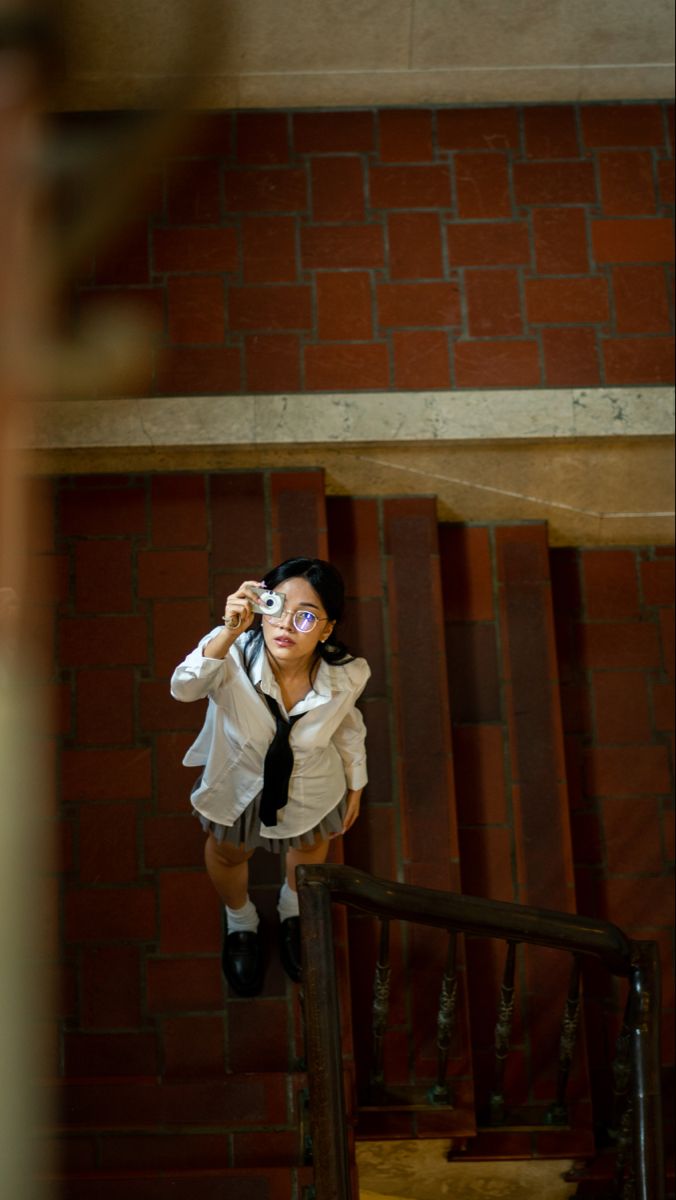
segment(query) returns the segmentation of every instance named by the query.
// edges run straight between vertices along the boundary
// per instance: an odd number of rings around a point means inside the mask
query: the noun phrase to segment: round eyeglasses
[[[288,610],[285,609],[275,617],[265,615],[264,619],[273,624],[280,624],[287,613],[291,616],[292,623],[297,632],[306,634],[312,632],[315,627],[319,622],[328,620],[330,618],[318,618],[313,612],[306,610],[297,610],[292,613],[288,613]]]

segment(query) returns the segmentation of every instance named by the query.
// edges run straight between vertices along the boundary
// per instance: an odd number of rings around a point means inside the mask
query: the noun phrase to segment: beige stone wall
[[[597,0],[593,7],[578,0],[485,0],[471,4],[463,0],[285,0],[189,0],[68,0],[68,73],[61,90],[60,105],[73,110],[142,107],[155,102],[163,75],[175,80],[190,70],[199,78],[192,100],[203,108],[343,107],[369,105],[456,104],[656,98],[673,95],[673,12],[664,0]]]

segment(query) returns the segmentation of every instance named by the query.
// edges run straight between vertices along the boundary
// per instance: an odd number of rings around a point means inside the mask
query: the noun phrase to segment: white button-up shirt
[[[175,670],[171,680],[171,693],[178,701],[208,700],[206,718],[199,735],[182,760],[185,766],[204,766],[202,777],[191,798],[195,809],[210,820],[231,827],[262,789],[264,757],[277,729],[274,718],[261,692],[274,697],[285,717],[303,715],[291,728],[289,742],[295,758],[286,807],[279,811],[276,826],[261,826],[267,838],[297,837],[309,831],[340,803],[347,789],[358,790],[367,783],[364,721],[355,704],[370,677],[370,668],[362,657],[337,667],[321,661],[310,692],[287,713],[276,681],[263,646],[247,672],[244,660],[247,635],[235,642],[224,659],[204,657],[203,648],[223,629],[219,627],[209,633]]]

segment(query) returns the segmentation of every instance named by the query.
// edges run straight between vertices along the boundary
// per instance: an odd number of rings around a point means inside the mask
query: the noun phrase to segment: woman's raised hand
[[[226,629],[238,636],[250,627],[255,615],[252,609],[252,602],[257,599],[256,593],[251,589],[262,586],[258,581],[244,581],[238,590],[227,597],[223,620]]]

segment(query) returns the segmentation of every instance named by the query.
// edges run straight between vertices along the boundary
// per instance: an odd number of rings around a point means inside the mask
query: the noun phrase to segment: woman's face
[[[275,618],[264,615],[262,619],[263,636],[267,650],[280,665],[301,665],[304,660],[313,660],[318,643],[325,641],[336,623],[329,620],[319,595],[304,578],[293,577],[282,582],[272,590],[285,594],[285,608],[282,614]],[[293,616],[299,613],[313,614],[315,621],[313,627],[307,632],[301,632],[293,625]],[[306,623],[311,624],[311,620],[306,618]]]

